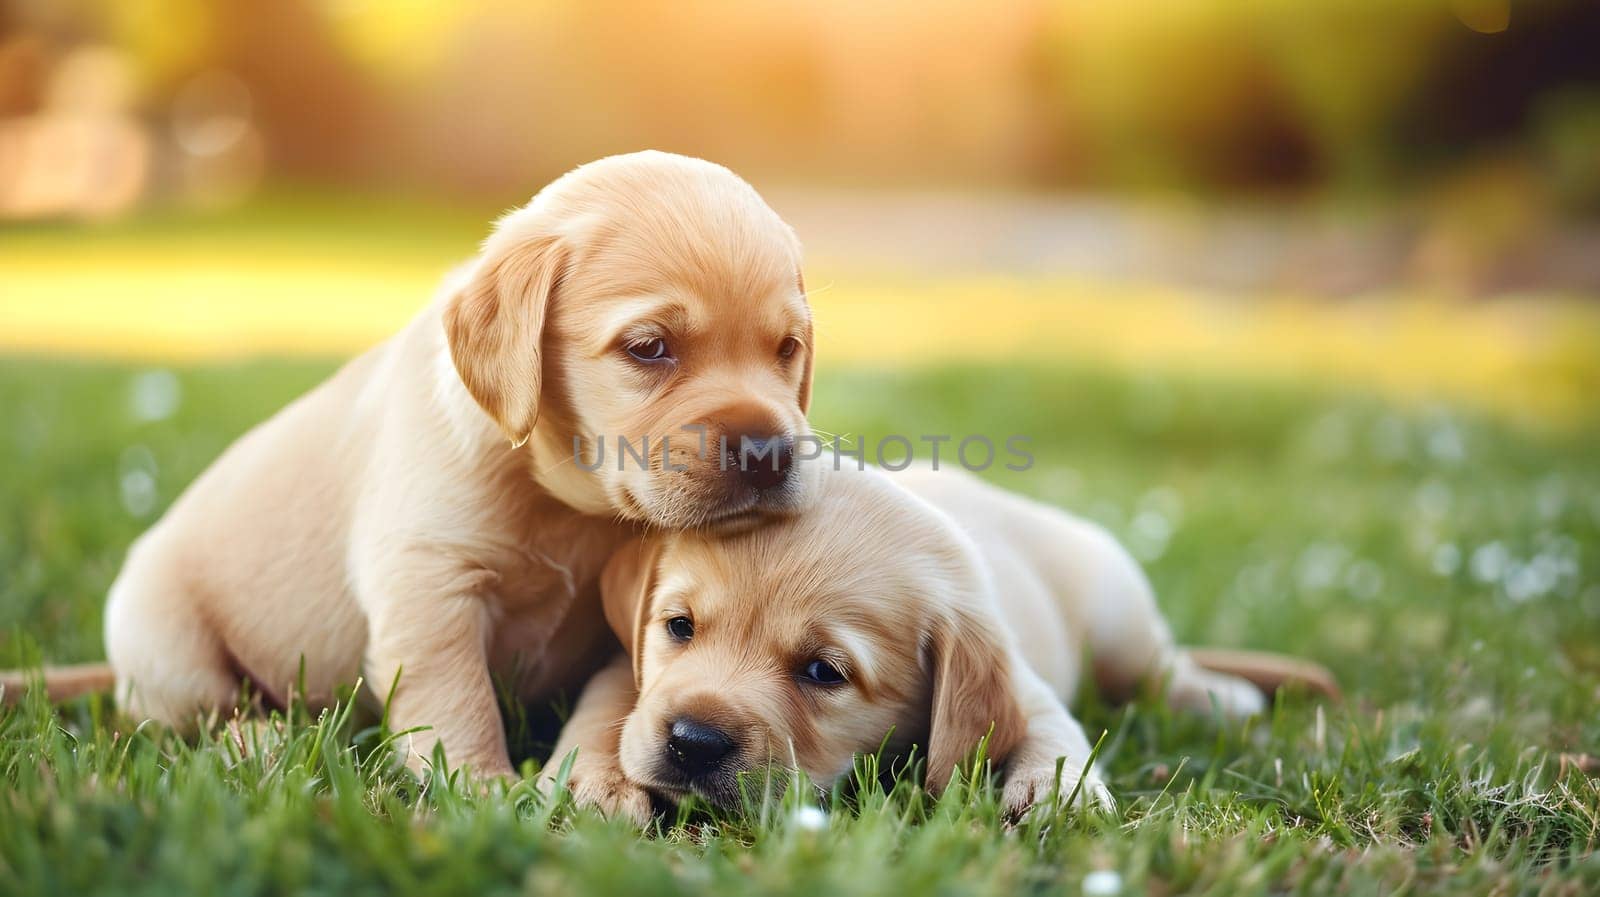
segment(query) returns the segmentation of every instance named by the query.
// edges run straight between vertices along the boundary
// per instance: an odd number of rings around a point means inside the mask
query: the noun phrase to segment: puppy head
[[[804,418],[811,397],[812,333],[795,235],[749,185],[719,165],[664,153],[646,152],[612,157],[579,168],[548,185],[529,205],[506,216],[489,239],[465,285],[448,302],[443,317],[452,360],[463,384],[514,445],[526,447],[535,476],[568,505],[593,513],[611,513],[669,528],[715,525],[730,528],[800,508],[810,492],[811,465],[794,463],[796,442],[810,435]]]
[[[723,806],[738,800],[741,773],[761,773],[768,765],[797,768],[825,787],[850,771],[855,756],[887,746],[896,754],[915,743],[928,759],[928,787],[940,791],[963,758],[988,734],[989,756],[1002,760],[1021,735],[1023,721],[1011,685],[1009,651],[979,598],[987,587],[966,543],[943,516],[877,474],[846,469],[822,474],[818,501],[805,515],[720,539],[701,533],[663,534],[628,544],[612,558],[601,581],[607,619],[633,655],[640,697],[621,734],[621,765],[631,779],[671,797],[694,793]]]

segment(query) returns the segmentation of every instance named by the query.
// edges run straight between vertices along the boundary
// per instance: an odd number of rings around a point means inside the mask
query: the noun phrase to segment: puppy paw
[[[1168,691],[1168,705],[1180,711],[1209,715],[1214,705],[1226,719],[1237,721],[1261,714],[1267,709],[1266,696],[1253,684],[1240,677],[1196,668],[1192,668],[1174,676]]]
[[[488,798],[503,792],[518,781],[517,774],[507,766],[490,766],[485,768],[467,767],[464,771],[468,788],[480,798]]]
[[[1002,805],[1009,819],[1020,820],[1032,807],[1050,802],[1054,794],[1062,803],[1072,797],[1075,809],[1115,813],[1116,804],[1109,790],[1094,771],[1080,778],[1079,772],[1066,765],[1062,768],[1058,785],[1056,767],[1052,764],[1007,771],[1002,794]]]
[[[653,818],[653,809],[648,791],[628,780],[619,769],[590,769],[579,763],[573,770],[566,785],[578,808],[593,808],[608,818],[622,818],[640,828],[648,827]],[[545,780],[553,787],[554,780]]]

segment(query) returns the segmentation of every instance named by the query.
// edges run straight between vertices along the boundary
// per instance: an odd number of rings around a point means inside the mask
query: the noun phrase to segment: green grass
[[[423,893],[676,894],[1079,893],[1090,870],[1115,869],[1128,893],[1347,893],[1588,894],[1600,885],[1600,780],[1558,762],[1560,753],[1600,753],[1600,421],[1535,430],[1448,407],[1397,408],[1367,396],[1258,383],[1137,377],[1073,368],[974,367],[923,372],[833,372],[819,381],[813,420],[828,431],[1030,435],[1038,466],[996,480],[1103,520],[1140,551],[1182,640],[1290,651],[1322,659],[1344,680],[1349,703],[1328,709],[1295,697],[1243,730],[1167,714],[1150,701],[1113,709],[1086,697],[1081,714],[1092,735],[1106,730],[1103,762],[1122,807],[1116,819],[1046,816],[1008,830],[983,786],[930,803],[905,781],[886,791],[874,779],[831,799],[831,825],[817,832],[792,822],[796,793],[777,806],[671,820],[648,838],[516,788],[484,797],[450,781],[417,782],[394,766],[381,730],[344,710],[224,727],[191,744],[151,727],[133,728],[100,702],[0,709],[0,893]],[[141,422],[129,410],[138,368],[13,359],[0,366],[0,665],[99,658],[100,603],[128,544],[232,438],[326,374],[330,364],[263,362],[178,370],[182,401],[173,417]],[[153,504],[139,506],[145,476],[154,476]]]

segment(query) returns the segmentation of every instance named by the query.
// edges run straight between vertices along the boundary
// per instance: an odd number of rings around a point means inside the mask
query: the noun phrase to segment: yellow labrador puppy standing
[[[273,702],[287,699],[302,670],[310,701],[328,701],[336,686],[361,675],[375,697],[391,695],[391,724],[398,730],[426,726],[410,743],[412,765],[422,765],[441,742],[451,763],[491,775],[511,773],[492,676],[501,675],[529,700],[584,681],[606,630],[594,584],[607,556],[636,526],[733,528],[800,509],[809,492],[804,466],[793,464],[793,441],[805,435],[811,375],[811,330],[795,236],[750,186],[720,165],[648,151],[601,160],[568,173],[501,220],[477,257],[403,332],[355,361],[231,446],[134,546],[109,595],[104,636],[120,704],[130,714],[184,727],[200,712],[231,706],[244,680]],[[705,442],[759,452],[771,463],[730,465],[724,451],[704,451]],[[102,672],[90,666],[57,674],[63,690],[98,683]],[[627,439],[637,457],[622,457],[618,439]]]
[[[891,753],[919,744],[929,788],[938,792],[981,739],[1004,770],[1003,803],[1015,813],[1059,789],[1105,805],[1110,796],[1089,762],[1090,741],[1066,707],[1087,654],[1097,686],[1114,697],[1127,697],[1147,681],[1159,681],[1174,708],[1242,717],[1263,709],[1263,694],[1245,678],[1204,668],[1175,644],[1141,569],[1112,536],[1092,523],[982,483],[964,472],[920,469],[890,476],[871,469],[825,469],[815,503],[804,514],[728,538],[705,533],[662,533],[625,545],[606,567],[601,583],[607,618],[629,652],[591,680],[555,751],[558,759],[577,748],[571,782],[577,800],[643,822],[651,812],[647,791],[674,798],[693,793],[721,805],[739,798],[739,776],[776,765],[798,768],[824,787],[850,772],[856,754],[875,752],[891,732]],[[1326,673],[1276,657],[1214,653],[1215,664],[1253,675],[1265,685],[1292,678],[1327,684]]]

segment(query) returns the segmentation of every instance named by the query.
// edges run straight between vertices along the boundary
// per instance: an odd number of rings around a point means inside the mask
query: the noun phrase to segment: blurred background
[[[36,352],[195,357],[266,353],[348,354],[383,337],[425,302],[444,267],[471,254],[492,218],[576,163],[649,146],[717,159],[754,181],[807,243],[827,357],[890,364],[955,355],[1075,353],[1125,363],[1335,375],[1397,391],[1467,395],[1549,410],[1584,404],[1598,384],[1585,362],[1598,346],[1591,299],[1600,288],[1600,5],[1582,0],[1266,0],[804,2],[301,0],[0,0],[0,347]]]

